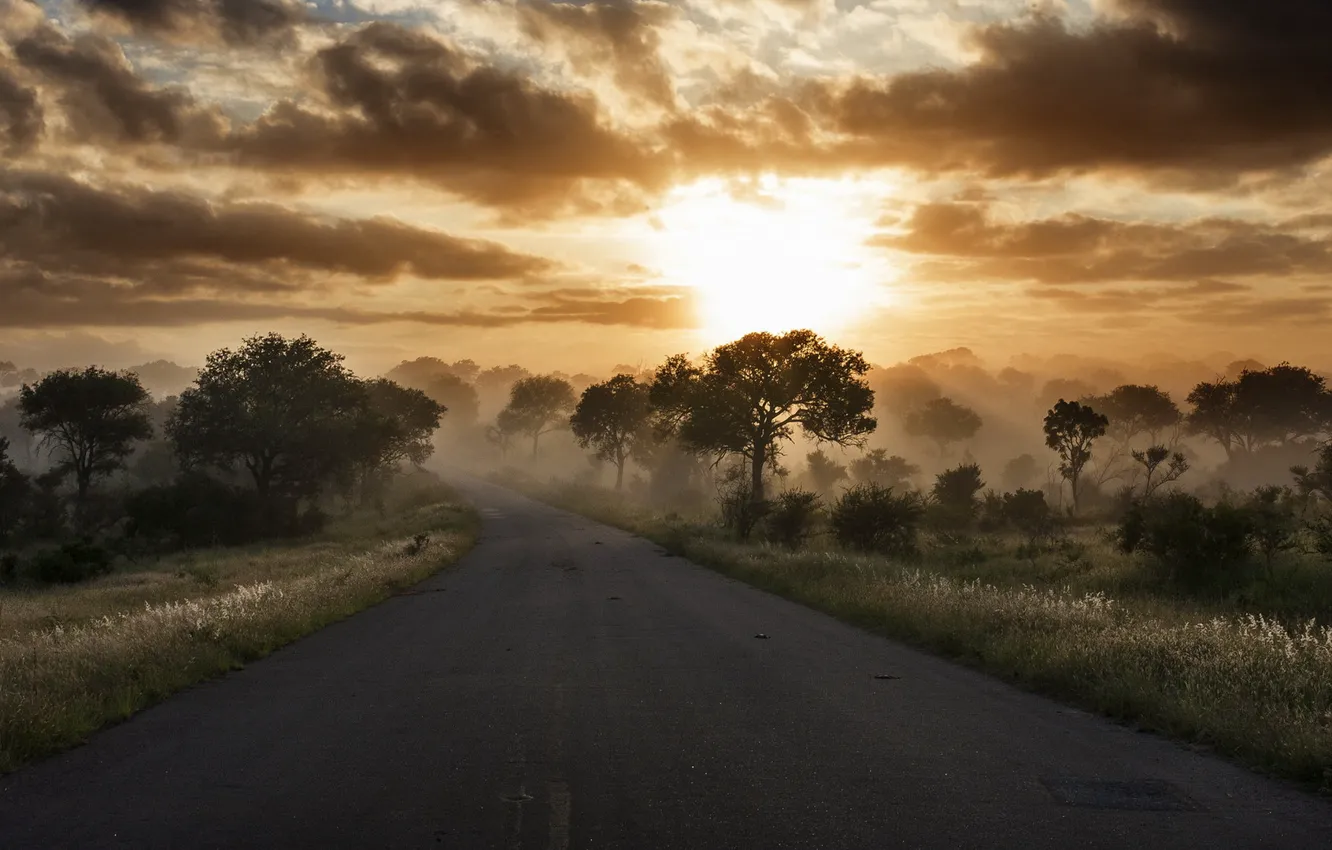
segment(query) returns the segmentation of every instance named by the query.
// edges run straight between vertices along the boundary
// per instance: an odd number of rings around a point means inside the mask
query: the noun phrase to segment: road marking
[[[548,788],[550,811],[550,822],[548,850],[566,850],[569,846],[569,832],[572,803],[572,796],[566,783],[560,782],[551,782]]]

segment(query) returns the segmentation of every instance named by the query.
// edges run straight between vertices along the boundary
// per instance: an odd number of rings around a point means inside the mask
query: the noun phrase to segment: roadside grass
[[[184,552],[149,563],[124,565],[111,575],[72,587],[0,590],[0,773],[78,743],[96,729],[125,718],[179,690],[262,657],[281,646],[369,606],[455,562],[475,541],[476,516],[448,490],[442,488],[388,519],[362,517],[340,521],[315,539],[284,544]]]
[[[523,488],[537,499],[634,532],[705,566],[874,632],[913,643],[1030,688],[1152,731],[1213,749],[1261,770],[1332,792],[1332,629],[1308,618],[1295,619],[1261,611],[1263,599],[1275,600],[1277,610],[1326,609],[1328,597],[1300,599],[1287,591],[1263,588],[1237,599],[1188,599],[1163,589],[1138,562],[1112,549],[1094,529],[1079,530],[1070,543],[1031,560],[1010,555],[1016,541],[993,538],[926,544],[924,557],[912,563],[849,553],[819,542],[797,553],[762,543],[736,543],[707,519],[658,513],[603,491],[580,487],[538,486],[528,483]],[[1326,586],[1315,578],[1305,577],[1297,587]]]

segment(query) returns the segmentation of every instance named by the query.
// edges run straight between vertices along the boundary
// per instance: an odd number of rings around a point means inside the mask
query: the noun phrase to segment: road
[[[1017,690],[990,678],[875,637],[675,558],[650,543],[474,480],[462,485],[487,518],[481,541],[457,568],[220,680],[197,687],[92,738],[89,744],[0,780],[0,847],[253,848],[778,848],[1327,848],[1332,846],[1332,804],[1201,754]]]

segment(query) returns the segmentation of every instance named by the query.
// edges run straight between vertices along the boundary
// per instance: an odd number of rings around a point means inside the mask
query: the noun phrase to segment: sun
[[[742,194],[719,181],[705,181],[677,189],[660,215],[662,234],[657,265],[670,282],[696,288],[704,333],[711,345],[754,331],[778,332],[805,327],[824,334],[834,333],[883,303],[885,270],[864,245],[873,223],[853,216],[847,188],[831,181],[780,181],[767,177]]]

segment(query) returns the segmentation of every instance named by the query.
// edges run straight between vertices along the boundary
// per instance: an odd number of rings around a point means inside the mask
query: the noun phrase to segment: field
[[[80,585],[0,590],[0,773],[79,742],[96,729],[124,718],[182,688],[236,668],[302,636],[375,603],[456,561],[473,541],[477,522],[472,512],[443,488],[419,495],[412,504],[386,518],[359,517],[340,520],[317,537],[293,543],[185,552],[150,561],[120,565],[114,573]]]
[[[641,534],[698,563],[881,634],[913,643],[1085,708],[1231,756],[1257,769],[1332,791],[1332,631],[1311,616],[1332,609],[1332,568],[1312,560],[1295,559],[1277,577],[1225,598],[1184,595],[1161,586],[1141,563],[1116,551],[1097,527],[1073,529],[1061,545],[1032,559],[1015,556],[1016,540],[986,535],[925,542],[923,557],[909,562],[847,553],[818,538],[799,553],[761,543],[735,543],[708,517],[658,513],[597,489],[529,483],[522,489],[553,504]]]

